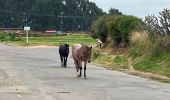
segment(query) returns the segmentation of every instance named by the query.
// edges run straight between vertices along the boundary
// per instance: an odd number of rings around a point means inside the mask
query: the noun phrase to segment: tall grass
[[[134,62],[133,64],[135,69],[138,70],[155,73],[158,74],[165,75],[169,77],[170,77],[170,36],[164,36],[154,37],[150,38],[148,34],[145,30],[145,32],[136,32],[132,33],[131,38],[131,49],[129,51],[128,56],[133,58]]]
[[[131,48],[129,55],[130,53],[130,55],[135,57],[145,55],[158,55],[163,53],[167,53],[168,52],[169,54],[170,48],[170,36],[162,36],[151,38],[146,31],[142,32],[133,32],[130,39],[131,41],[130,40]]]
[[[150,51],[151,44],[152,44],[146,31],[141,33],[137,32],[133,32],[131,35],[130,40],[131,47],[129,51],[128,55],[133,58],[139,57],[146,53],[151,53],[146,50],[149,50]]]

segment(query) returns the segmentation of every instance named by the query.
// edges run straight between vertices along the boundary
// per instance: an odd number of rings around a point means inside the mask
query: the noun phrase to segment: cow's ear
[[[90,46],[90,49],[92,49],[92,46]]]
[[[69,44],[65,44],[65,46],[69,47]]]
[[[90,47],[86,46],[86,50],[87,49]]]

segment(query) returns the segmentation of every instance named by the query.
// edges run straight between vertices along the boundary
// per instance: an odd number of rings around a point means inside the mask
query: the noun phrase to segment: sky
[[[98,7],[102,9],[103,11],[108,12],[109,9],[111,8],[115,8],[122,12],[124,14],[128,15],[132,15],[136,16],[140,18],[143,18],[148,15],[153,15],[153,14],[157,16],[159,15],[159,11],[160,12],[165,8],[166,8],[170,9],[170,0],[90,0],[88,1],[94,2],[96,3]]]

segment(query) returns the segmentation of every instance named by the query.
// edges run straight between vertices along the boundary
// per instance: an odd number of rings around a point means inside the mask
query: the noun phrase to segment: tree
[[[148,31],[149,31],[150,36],[165,35],[169,35],[170,33],[170,10],[166,9],[163,10],[163,11],[158,14],[161,14],[157,17],[153,15],[149,16],[151,15],[146,16],[144,22]]]
[[[118,9],[111,8],[110,10],[109,8],[109,15],[122,15],[122,11],[121,13]]]
[[[160,14],[159,19],[160,17],[160,24],[161,32],[166,35],[170,35],[170,10],[166,9],[163,10],[163,11],[158,14]]]
[[[11,28],[12,27],[17,27],[23,28],[23,27],[26,23],[30,25],[31,25],[31,29],[36,30],[38,30],[55,29],[59,30],[61,25],[61,12],[64,12],[63,16],[64,20],[64,26],[63,26],[65,31],[76,31],[76,28],[77,30],[80,25],[81,27],[80,31],[84,31],[88,30],[91,25],[92,21],[98,17],[99,16],[103,15],[104,13],[95,3],[91,2],[88,1],[90,0],[0,0],[0,27],[3,27],[3,22],[5,23],[5,27]]]
[[[143,26],[143,24],[142,20],[134,16],[130,16],[123,15],[119,16],[115,17],[116,18],[112,21],[113,22],[109,24],[109,32],[111,36],[114,41],[116,46],[117,46],[121,43],[123,43],[126,48],[126,44],[130,43],[129,42],[129,37],[131,32],[134,31],[142,30]]]
[[[148,15],[147,17],[146,15],[144,22],[146,26],[146,28],[149,32],[151,34],[148,34],[152,37],[155,36],[160,33],[160,32],[159,28],[160,30],[159,26],[159,22],[157,17],[153,15]]]
[[[102,21],[103,22],[100,22],[97,28],[98,30],[97,34],[99,38],[100,38],[103,43],[106,43],[107,42],[108,32],[106,23]]]

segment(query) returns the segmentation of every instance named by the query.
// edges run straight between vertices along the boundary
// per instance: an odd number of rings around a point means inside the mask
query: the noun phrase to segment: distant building
[[[24,30],[20,28],[0,28],[0,32],[11,33],[16,33],[17,36],[25,36]]]
[[[3,32],[10,33],[8,32],[13,32],[17,33],[19,31],[23,31],[23,29],[19,28],[0,28],[0,31]]]
[[[54,36],[55,35],[57,31],[55,30],[46,30],[43,34],[43,36]]]

